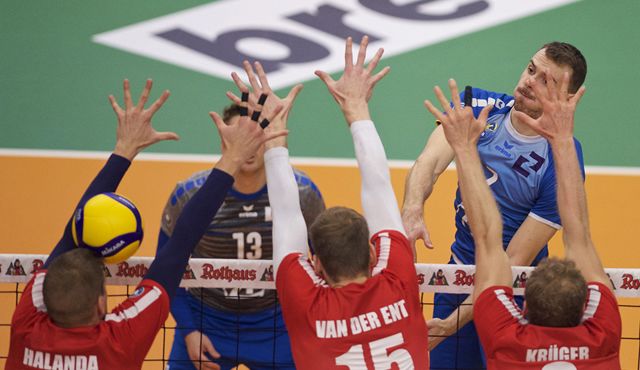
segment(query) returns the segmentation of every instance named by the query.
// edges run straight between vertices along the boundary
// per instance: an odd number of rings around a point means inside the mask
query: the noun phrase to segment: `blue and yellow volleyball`
[[[122,196],[114,193],[101,193],[89,199],[75,211],[72,226],[72,233],[74,241],[78,247],[87,248],[103,258],[105,263],[118,263],[124,261],[135,253],[139,247],[143,238],[142,220],[139,212],[134,203]]]

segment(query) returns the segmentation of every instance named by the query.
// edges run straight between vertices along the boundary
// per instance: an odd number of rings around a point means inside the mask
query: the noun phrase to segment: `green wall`
[[[114,142],[114,117],[106,98],[111,92],[121,96],[121,79],[131,79],[136,95],[147,77],[155,79],[155,96],[164,88],[170,89],[173,95],[154,121],[159,130],[176,130],[182,137],[182,141],[156,145],[148,151],[171,153],[219,153],[218,138],[206,112],[219,109],[227,103],[223,92],[234,87],[230,82],[90,42],[92,35],[198,5],[199,1],[170,1],[136,2],[116,0],[107,2],[85,1],[48,2],[40,1],[5,3],[0,18],[0,129],[0,148],[17,148],[91,150],[111,150]],[[392,71],[378,87],[372,101],[373,115],[391,159],[415,160],[433,126],[432,119],[422,105],[424,98],[433,99],[432,87],[454,76],[459,82],[492,90],[511,92],[527,62],[540,45],[553,40],[567,41],[579,47],[588,59],[587,93],[579,106],[576,134],[583,144],[587,165],[640,166],[636,141],[640,138],[640,120],[636,113],[636,92],[640,83],[640,32],[635,20],[640,14],[640,0],[584,0],[573,4],[383,60],[382,65],[391,65]],[[341,115],[320,80],[307,81],[292,114],[290,146],[294,156],[351,157],[353,152]]]

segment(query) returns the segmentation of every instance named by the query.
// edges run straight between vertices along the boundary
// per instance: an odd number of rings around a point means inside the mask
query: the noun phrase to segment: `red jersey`
[[[144,359],[157,333],[167,318],[169,309],[169,299],[163,287],[153,280],[143,280],[138,286],[134,294],[118,306],[97,325],[67,329],[56,326],[47,315],[43,297],[43,283],[47,271],[41,270],[32,279],[26,287],[12,318],[10,346],[6,369],[73,369],[78,370],[109,369],[140,369]]]
[[[372,277],[362,284],[352,283],[340,288],[332,288],[316,275],[308,259],[301,254],[293,253],[285,257],[278,268],[276,283],[285,322],[289,332],[294,360],[297,369],[428,369],[428,335],[420,304],[417,277],[410,245],[405,236],[396,231],[383,231],[371,237],[378,256],[378,261],[372,272]]]
[[[504,370],[534,369],[543,370],[551,369],[610,370],[620,369],[619,353],[621,336],[621,317],[615,297],[611,290],[601,283],[593,282],[588,284],[588,300],[581,324],[575,327],[546,327],[529,324],[513,300],[512,288],[504,286],[491,287],[482,292],[474,304],[474,322],[486,355],[488,368]]]

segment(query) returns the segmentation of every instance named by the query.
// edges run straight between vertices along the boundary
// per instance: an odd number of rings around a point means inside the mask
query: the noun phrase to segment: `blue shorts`
[[[457,333],[445,339],[436,347],[430,353],[430,370],[457,369],[482,369],[486,368],[484,356],[476,330],[473,321],[460,328]],[[436,293],[434,296],[434,312],[433,317],[443,319],[447,318],[468,296],[463,294],[450,294]]]
[[[292,356],[289,339],[282,316],[280,305],[259,312],[238,314],[231,312],[219,310],[206,306],[202,306],[200,300],[189,295],[188,299],[194,314],[193,320],[197,323],[202,322],[202,332],[209,338],[216,350],[220,353],[221,357],[217,359],[211,359],[225,370],[243,364],[253,370],[266,369],[295,369]],[[167,370],[194,370],[195,368],[189,358],[183,337],[192,330],[184,330],[176,329],[173,344],[169,358]],[[203,312],[205,317],[200,317]]]

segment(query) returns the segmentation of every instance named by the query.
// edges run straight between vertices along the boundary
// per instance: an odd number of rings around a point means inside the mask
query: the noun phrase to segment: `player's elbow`
[[[494,225],[489,224],[482,227],[476,229],[478,230],[472,230],[474,242],[477,248],[494,248],[498,245],[502,251],[502,228],[500,224]]]
[[[563,231],[563,243],[566,249],[579,249],[586,248],[593,245],[589,231],[587,230],[576,231],[572,230],[567,230],[566,227]]]
[[[445,160],[440,158],[439,158],[438,154],[428,150],[421,153],[416,160],[413,165],[411,170],[412,174],[413,172],[425,174],[427,178],[432,179],[434,183],[438,177],[447,167],[450,162],[444,164]]]

